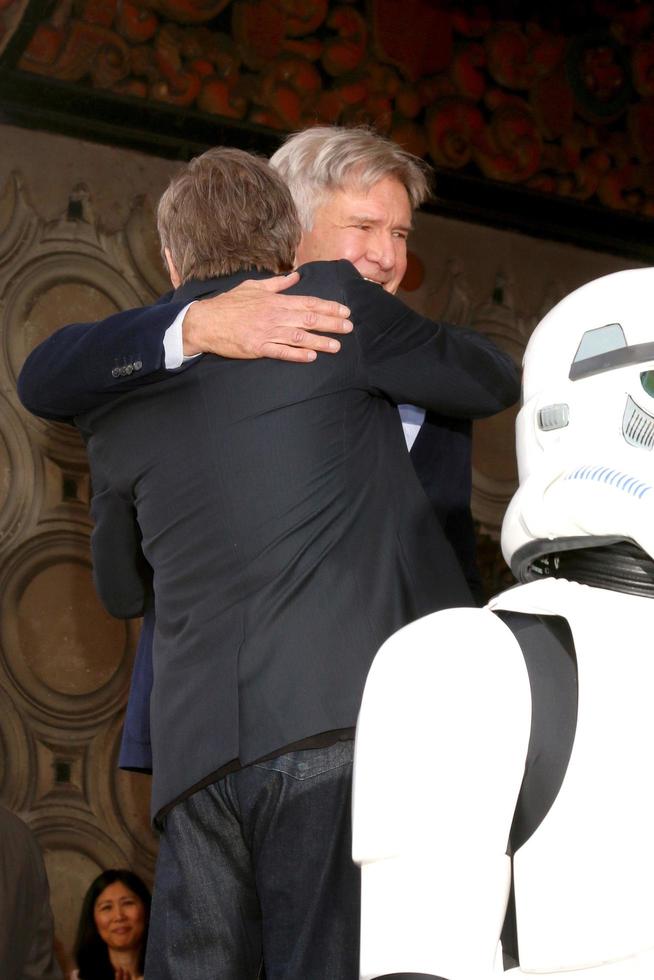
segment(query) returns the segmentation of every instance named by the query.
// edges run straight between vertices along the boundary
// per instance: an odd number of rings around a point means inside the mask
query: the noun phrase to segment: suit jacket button
[[[121,372],[120,368],[117,366],[112,369],[111,375],[112,373],[112,377],[117,378],[120,376]]]
[[[133,371],[133,366],[132,364],[128,364],[125,368],[125,373],[130,376]]]
[[[141,360],[137,360],[133,363],[133,367],[135,371],[137,371],[141,370],[142,366],[142,362]]]
[[[126,366],[122,366],[120,369],[120,373],[121,377],[122,377],[126,376],[127,372],[127,370]]]

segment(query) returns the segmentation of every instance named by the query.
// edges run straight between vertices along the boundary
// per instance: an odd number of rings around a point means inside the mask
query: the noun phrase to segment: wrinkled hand
[[[248,280],[228,292],[194,303],[188,310],[183,323],[184,354],[213,353],[225,357],[243,359],[270,358],[298,362],[314,361],[318,352],[337,353],[341,342],[322,333],[345,334],[352,330],[348,308],[338,303],[307,296],[287,295],[283,291],[299,280],[299,273],[262,280]]]

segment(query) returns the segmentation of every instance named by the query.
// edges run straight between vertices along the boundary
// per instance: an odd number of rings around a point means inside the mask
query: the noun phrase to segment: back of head
[[[163,252],[168,248],[182,283],[192,279],[204,280],[250,269],[284,272],[292,268],[300,234],[296,210],[286,185],[264,158],[237,149],[218,147],[210,150],[192,160],[171,180],[158,205],[157,224]]]
[[[429,196],[429,167],[424,161],[402,149],[399,145],[365,127],[348,128],[332,126],[311,128],[291,135],[270,159],[270,163],[284,179],[290,190],[297,208],[302,228],[307,231],[311,230],[315,211],[333,191],[346,187],[368,190],[381,179],[391,177],[396,179],[406,188],[412,208],[418,208]]]
[[[634,543],[645,553],[654,558],[654,336],[651,308],[654,291],[654,268],[627,270],[608,275],[582,286],[557,304],[536,328],[524,355],[523,402],[517,421],[517,450],[520,485],[510,504],[502,527],[502,551],[515,576],[523,581],[539,576],[537,558],[559,552],[600,547],[625,541]]]

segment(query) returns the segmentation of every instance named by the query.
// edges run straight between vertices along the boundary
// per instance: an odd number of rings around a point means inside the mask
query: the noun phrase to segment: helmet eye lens
[[[640,373],[640,378],[642,386],[646,393],[652,397],[654,397],[654,370],[650,371]]]

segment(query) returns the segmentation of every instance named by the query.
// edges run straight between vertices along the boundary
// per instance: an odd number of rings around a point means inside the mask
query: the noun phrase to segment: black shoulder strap
[[[544,818],[558,795],[569,763],[576,728],[578,697],[577,663],[574,642],[567,619],[556,616],[541,616],[500,610],[495,613],[513,633],[521,647],[528,673],[532,700],[532,721],[524,776],[509,837],[507,852],[511,857],[533,834]],[[506,967],[519,963],[513,884],[502,935]]]

